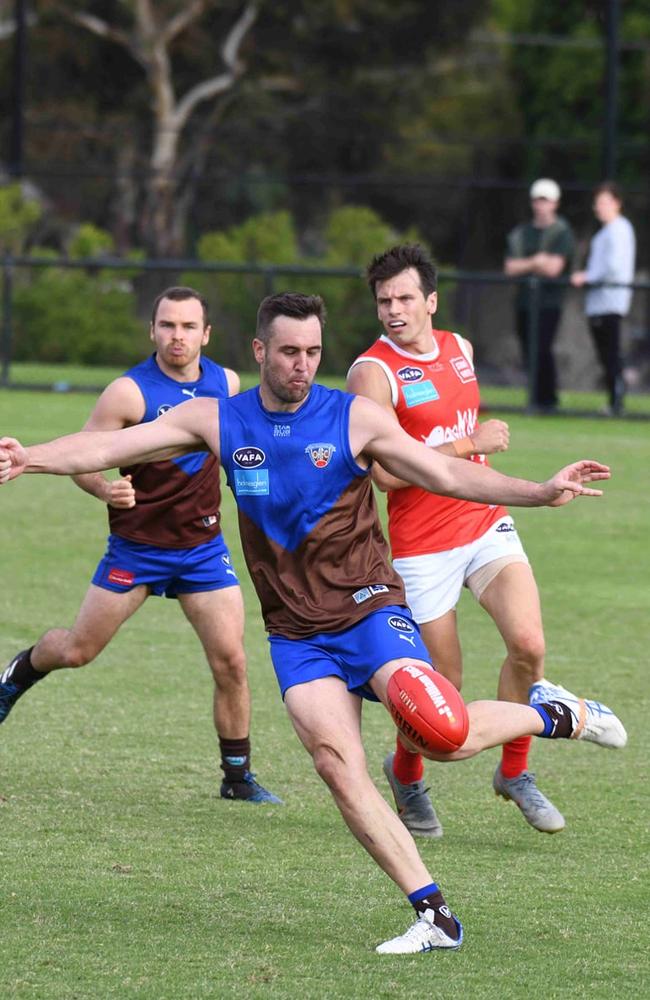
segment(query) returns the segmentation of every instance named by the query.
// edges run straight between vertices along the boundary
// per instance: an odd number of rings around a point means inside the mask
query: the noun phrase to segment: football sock
[[[38,681],[44,678],[48,672],[37,671],[31,664],[31,653],[34,647],[33,646],[28,649],[18,654],[12,661],[2,674],[0,680],[4,683],[9,681],[26,690]]]
[[[433,910],[435,914],[435,924],[443,930],[446,935],[454,940],[458,940],[458,929],[450,909],[446,903],[437,883],[432,883],[408,895],[409,900],[413,906],[418,916],[423,916],[426,910]]]
[[[538,713],[544,723],[545,728],[543,733],[537,735],[543,738],[555,739],[560,738],[570,738],[573,731],[573,718],[568,707],[560,702],[556,701],[532,706]]]
[[[423,759],[419,753],[410,751],[405,748],[399,739],[396,740],[396,750],[393,761],[393,772],[398,781],[403,784],[409,784],[422,779],[424,771]]]
[[[532,740],[532,736],[522,736],[511,741],[503,745],[502,749],[501,772],[504,778],[509,779],[515,778],[528,768],[528,755]]]
[[[224,773],[224,781],[229,782],[242,782],[250,768],[250,737],[239,739],[225,739],[219,736],[219,744],[221,756],[221,767]]]

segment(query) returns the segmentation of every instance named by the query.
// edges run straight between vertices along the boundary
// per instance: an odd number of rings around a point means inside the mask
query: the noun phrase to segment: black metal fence
[[[263,296],[287,288],[324,294],[329,311],[324,370],[334,375],[344,375],[351,361],[379,334],[374,306],[360,269],[352,266],[338,268],[181,260],[68,259],[5,256],[2,260],[2,324],[0,340],[0,388],[80,388],[76,381],[24,379],[25,362],[33,365],[62,362],[81,336],[69,298],[83,294],[86,298],[77,304],[93,330],[83,358],[84,370],[83,388],[99,391],[103,387],[93,375],[94,363],[124,367],[143,356],[147,348],[145,336],[152,299],[169,284],[186,283],[198,286],[210,302],[213,328],[218,333],[210,353],[223,363],[244,371],[254,368],[250,347],[257,305]],[[540,292],[542,283],[537,277],[509,278],[498,272],[441,270],[439,274],[439,307],[435,325],[456,330],[472,341],[482,386],[519,386],[521,406],[531,405],[537,378]],[[602,392],[599,372],[582,307],[582,292],[572,289],[565,279],[555,283],[566,287],[563,313],[555,348],[562,394]],[[633,310],[625,325],[624,348],[626,376],[633,405],[627,412],[650,417],[650,281],[635,281]],[[513,290],[522,284],[528,287],[528,369],[524,372],[520,346],[515,333]],[[126,314],[114,312],[117,292],[130,316],[130,340],[117,328]],[[58,279],[68,271],[85,276],[85,284],[65,288]],[[33,291],[38,275],[49,275],[49,283],[39,290],[35,306]],[[91,338],[101,326],[105,331],[104,340]],[[49,340],[42,337],[44,327],[54,330]],[[576,404],[564,403],[563,409],[576,409]],[[594,409],[588,402],[577,409]]]

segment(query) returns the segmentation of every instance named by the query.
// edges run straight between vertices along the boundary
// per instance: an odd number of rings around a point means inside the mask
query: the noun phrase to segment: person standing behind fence
[[[532,220],[518,225],[508,234],[504,270],[506,275],[513,277],[536,277],[541,279],[538,301],[537,351],[535,358],[535,378],[530,397],[531,405],[540,412],[553,412],[558,402],[555,364],[552,347],[560,320],[564,287],[546,279],[556,279],[569,274],[574,250],[574,236],[569,223],[557,214],[561,193],[559,186],[554,180],[542,178],[535,181],[530,188]],[[522,283],[517,290],[516,307],[516,328],[527,370],[531,371],[529,340],[531,328],[531,309],[535,309],[535,301],[527,283]]]
[[[634,230],[629,220],[621,214],[623,202],[621,191],[614,182],[605,181],[595,189],[593,207],[595,216],[602,225],[590,243],[586,270],[575,272],[571,277],[571,282],[576,288],[585,285],[595,286],[602,282],[618,283],[618,287],[589,287],[585,299],[585,310],[597,353],[605,374],[609,403],[604,412],[608,415],[620,415],[623,409],[624,387],[620,346],[620,320],[629,312],[633,289],[624,286],[633,282],[634,277],[636,242]]]

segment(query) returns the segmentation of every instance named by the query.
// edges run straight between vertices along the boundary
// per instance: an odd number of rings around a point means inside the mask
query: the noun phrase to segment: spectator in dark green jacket
[[[508,235],[504,270],[507,275],[515,277],[531,276],[541,279],[538,302],[537,348],[534,383],[532,387],[531,402],[535,409],[541,412],[553,412],[558,404],[555,363],[552,348],[560,319],[564,287],[553,280],[571,273],[574,250],[574,237],[570,226],[566,220],[557,214],[561,193],[559,186],[553,179],[541,178],[534,182],[530,190],[532,219],[514,228]],[[527,370],[532,371],[529,343],[531,309],[536,307],[527,284],[522,283],[518,289],[516,303],[516,326]]]

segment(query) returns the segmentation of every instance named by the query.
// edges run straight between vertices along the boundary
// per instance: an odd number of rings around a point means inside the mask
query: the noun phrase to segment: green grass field
[[[504,471],[541,479],[575,457],[594,457],[612,464],[613,478],[601,500],[580,500],[564,510],[520,511],[516,517],[542,591],[548,645],[547,674],[584,694],[598,694],[618,710],[629,730],[629,747],[617,754],[588,745],[536,743],[532,760],[541,786],[566,816],[567,828],[552,838],[525,825],[516,808],[495,798],[490,787],[497,750],[457,765],[429,765],[427,775],[446,836],[439,842],[422,842],[423,856],[465,925],[466,943],[460,952],[389,958],[374,955],[374,944],[407,928],[412,912],[398,891],[352,840],[289,726],[276,686],[256,605],[238,545],[230,496],[225,497],[225,529],[244,588],[247,607],[247,642],[254,709],[254,764],[261,780],[285,799],[285,807],[257,807],[220,801],[217,751],[211,723],[211,681],[193,633],[174,604],[152,598],[91,667],[52,675],[21,701],[0,731],[0,997],[24,1000],[184,1000],[248,998],[317,1000],[434,997],[455,1000],[646,998],[650,992],[648,916],[648,660],[650,439],[647,423],[512,416],[512,449],[493,463]],[[104,509],[62,477],[26,477],[0,490],[2,570],[0,664],[36,639],[47,626],[70,624],[103,548],[106,531]],[[93,404],[91,395],[0,392],[0,430],[31,443],[78,429]],[[491,621],[464,595],[460,607],[468,699],[494,695],[502,650]],[[393,740],[390,718],[379,706],[367,705],[364,732],[369,765],[382,790],[381,763]]]

